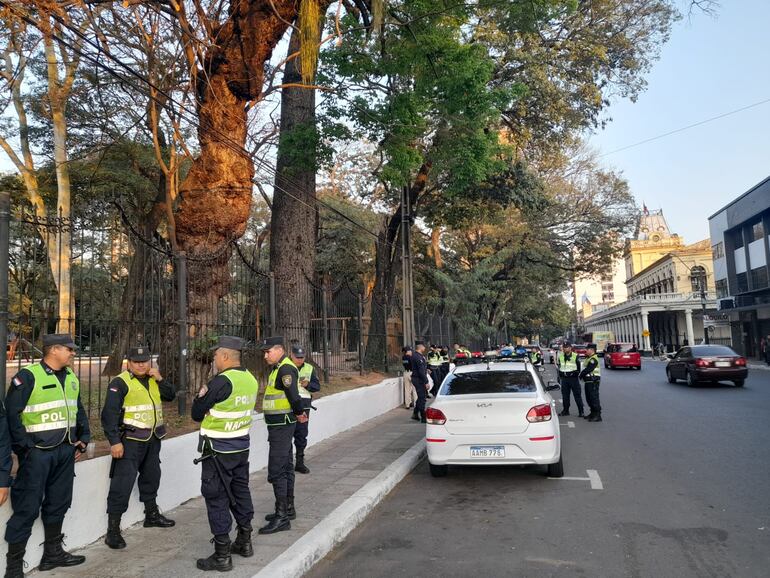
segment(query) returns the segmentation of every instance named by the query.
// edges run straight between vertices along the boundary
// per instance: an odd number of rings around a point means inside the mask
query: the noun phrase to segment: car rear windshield
[[[632,344],[627,344],[612,344],[608,346],[608,353],[632,353],[638,351],[636,345]]]
[[[531,374],[526,371],[484,371],[470,373],[450,374],[442,386],[442,395],[462,395],[506,393],[536,392],[536,384]]]
[[[695,357],[724,356],[734,356],[738,355],[730,348],[725,346],[696,346],[692,348],[692,352]]]

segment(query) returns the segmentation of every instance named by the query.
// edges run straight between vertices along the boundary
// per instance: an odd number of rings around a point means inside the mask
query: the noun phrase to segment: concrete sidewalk
[[[424,437],[425,426],[410,419],[410,412],[397,408],[383,415],[328,439],[307,449],[306,462],[311,471],[309,475],[296,475],[295,501],[298,517],[291,524],[292,530],[268,536],[259,536],[256,530],[265,523],[263,517],[274,510],[273,488],[266,482],[266,470],[256,471],[251,477],[251,488],[255,511],[253,539],[255,554],[251,559],[233,555],[234,570],[225,575],[235,577],[252,577],[279,556],[373,479],[379,476]],[[101,578],[116,577],[176,577],[211,576],[219,573],[198,571],[195,564],[196,558],[208,556],[213,551],[203,498],[196,498],[165,514],[176,521],[176,526],[170,529],[144,528],[139,524],[123,531],[128,548],[119,551],[111,550],[100,541],[77,551],[88,558],[85,564],[69,569],[57,569],[43,574],[52,578],[70,576]],[[132,499],[137,499],[136,487]],[[100,509],[105,504],[93,504]],[[310,437],[313,424],[311,416]],[[236,536],[233,528],[231,539]]]

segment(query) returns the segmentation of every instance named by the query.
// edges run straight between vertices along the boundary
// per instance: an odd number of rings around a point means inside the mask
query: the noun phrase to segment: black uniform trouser
[[[433,385],[430,391],[431,395],[435,397],[443,380],[445,375],[441,366],[431,366],[431,377],[433,381]]]
[[[107,514],[124,514],[128,508],[129,499],[138,474],[138,485],[140,496],[140,501],[144,503],[156,499],[161,477],[160,458],[161,440],[153,435],[149,441],[145,442],[128,439],[123,439],[124,453],[123,458],[114,460],[114,468],[111,474],[110,487],[107,502]]]
[[[561,383],[563,407],[563,411],[569,411],[570,405],[570,392],[574,395],[575,401],[579,411],[579,413],[583,413],[584,409],[580,385],[578,375],[572,376],[561,375]]]
[[[52,449],[46,450],[35,448],[31,449],[21,458],[18,472],[11,489],[10,496],[13,512],[7,524],[5,538],[9,544],[25,543],[29,539],[34,522],[40,514],[44,525],[62,523],[72,500],[74,473],[74,448],[66,442]]]
[[[305,423],[296,423],[295,429],[293,437],[296,450],[297,456],[304,456],[304,451],[307,446],[307,440],[309,429],[309,420]],[[305,416],[310,417],[310,408],[306,407],[304,411]],[[303,406],[308,405],[303,403]]]
[[[202,461],[202,475],[201,493],[205,500],[209,523],[212,534],[217,535],[227,534],[231,531],[233,517],[239,526],[250,527],[254,512],[252,499],[249,488],[249,450],[235,453],[219,453]],[[227,485],[234,499],[234,503],[230,502],[226,487]],[[218,473],[214,458],[218,461],[220,467]]]
[[[269,445],[268,466],[268,482],[272,484],[276,499],[294,497],[294,486],[295,478],[293,460],[292,442],[297,424],[286,424],[282,425],[268,426],[268,441]]]
[[[413,380],[412,383],[416,390],[417,396],[417,400],[415,404],[415,412],[419,413],[422,415],[425,411],[426,404],[427,392],[425,384],[417,383]]]
[[[585,381],[585,390],[586,400],[590,409],[593,414],[601,414],[601,408],[599,395],[600,379],[596,379],[592,381]]]

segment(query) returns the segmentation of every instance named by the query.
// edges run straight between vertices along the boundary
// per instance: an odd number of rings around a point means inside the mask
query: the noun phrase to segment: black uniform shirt
[[[14,377],[8,390],[5,405],[7,413],[8,428],[11,436],[12,450],[19,455],[34,447],[33,441],[27,434],[21,419],[21,415],[28,402],[34,387],[34,375],[27,369],[23,368]],[[78,395],[76,425],[76,440],[70,440],[74,443],[80,441],[87,445],[90,441],[90,430],[87,416],[81,401],[80,395]],[[54,372],[44,361],[40,362],[47,374],[55,374],[63,389],[67,373],[66,367]]]
[[[427,372],[427,362],[425,358],[421,353],[414,351],[412,355],[412,384],[424,386],[429,383]]]
[[[0,401],[0,487],[9,487],[10,474],[12,466],[11,451],[11,444],[9,431],[7,425],[7,418],[4,404]]]
[[[265,422],[269,425],[278,425],[286,423],[293,423],[298,416],[304,413],[303,408],[302,399],[299,395],[298,386],[298,372],[296,368],[293,364],[284,364],[278,370],[275,382],[275,387],[280,390],[284,391],[294,413],[294,418],[287,417],[289,416],[276,414],[272,415],[264,415]],[[278,361],[279,364],[285,357]]]
[[[592,357],[587,362],[582,370],[579,375],[580,378],[584,379],[592,374],[593,370],[599,365],[597,359]],[[593,380],[593,375],[592,378]]]
[[[116,377],[110,382],[107,391],[104,406],[101,413],[101,420],[103,429],[110,445],[121,443],[121,434],[120,429],[124,399],[128,392],[128,387],[122,378]],[[166,380],[158,381],[159,391],[162,401],[174,401],[176,394],[174,386]],[[134,376],[145,388],[149,389],[149,376],[142,377]]]

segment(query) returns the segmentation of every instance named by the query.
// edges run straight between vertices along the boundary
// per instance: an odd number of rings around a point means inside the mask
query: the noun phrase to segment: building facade
[[[770,176],[763,181],[708,218],[714,266],[716,295],[719,311],[728,320],[734,348],[740,353],[748,357],[761,357],[761,340],[768,340],[770,334]]]

